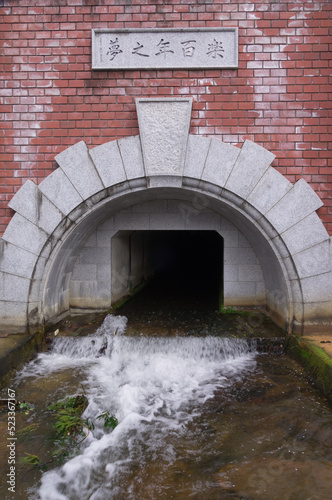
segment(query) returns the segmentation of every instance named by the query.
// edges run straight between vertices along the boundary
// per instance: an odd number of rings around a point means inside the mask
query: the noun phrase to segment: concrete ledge
[[[307,372],[309,376],[328,399],[332,402],[332,347],[328,352],[321,347],[321,345],[332,346],[332,344],[321,344],[322,337],[323,338],[332,342],[332,334],[328,337],[324,336],[320,336],[315,338],[301,338],[291,335],[287,338],[287,351],[290,356],[300,362]]]
[[[34,335],[11,335],[7,337],[0,337],[0,386],[5,388],[12,374],[11,372],[20,368],[25,363],[32,359],[41,351],[44,335],[39,333]]]

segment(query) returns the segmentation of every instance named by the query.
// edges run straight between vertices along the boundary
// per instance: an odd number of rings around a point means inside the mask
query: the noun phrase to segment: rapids
[[[62,467],[45,473],[42,477],[40,489],[29,492],[33,497],[48,500],[90,498],[95,500],[109,498],[136,498],[129,486],[125,491],[121,485],[132,474],[132,470],[144,464],[148,460],[162,460],[166,468],[179,458],[176,446],[177,438],[185,433],[190,422],[201,413],[200,406],[213,397],[216,390],[231,385],[255,368],[255,353],[245,340],[213,337],[200,338],[196,337],[128,337],[124,335],[127,321],[125,317],[109,315],[95,334],[86,337],[56,338],[51,353],[40,354],[37,360],[27,365],[17,378],[37,377],[48,377],[55,371],[84,366],[84,391],[90,403],[83,416],[94,419],[104,411],[109,411],[118,418],[119,424],[112,433],[105,432],[101,424],[91,431],[78,455],[74,456]]]

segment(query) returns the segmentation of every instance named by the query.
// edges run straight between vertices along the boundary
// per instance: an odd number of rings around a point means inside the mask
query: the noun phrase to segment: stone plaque
[[[96,70],[107,69],[115,70],[126,69],[175,69],[234,68],[238,68],[238,28],[224,28],[171,29],[92,29],[92,69]]]

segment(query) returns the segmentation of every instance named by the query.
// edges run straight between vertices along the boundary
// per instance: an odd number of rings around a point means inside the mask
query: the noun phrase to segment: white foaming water
[[[70,460],[62,467],[43,474],[40,490],[30,498],[45,500],[136,498],[127,484],[125,490],[123,485],[133,470],[148,456],[152,460],[162,460],[169,465],[175,458],[174,447],[166,437],[172,435],[176,436],[185,433],[188,424],[201,413],[200,406],[207,400],[213,397],[216,389],[228,386],[255,367],[254,354],[243,340],[212,337],[162,337],[123,337],[126,325],[126,318],[118,316],[108,316],[94,335],[81,338],[57,338],[51,354],[41,354],[35,362],[30,363],[21,376],[45,376],[59,369],[84,366],[86,379],[84,385],[89,404],[83,416],[93,418],[96,427],[84,442],[78,455]],[[118,417],[119,424],[113,432],[105,432],[101,421],[95,418],[106,410]]]

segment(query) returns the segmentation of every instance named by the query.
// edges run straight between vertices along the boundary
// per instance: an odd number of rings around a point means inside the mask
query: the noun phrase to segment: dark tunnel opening
[[[194,310],[217,311],[223,303],[223,239],[216,231],[168,230],[155,230],[151,231],[120,231],[113,240],[113,265],[112,269],[114,294],[117,293],[116,298],[121,303],[124,296],[134,296],[130,302],[130,306],[141,310],[158,310],[161,316],[176,313],[189,313]]]
[[[189,298],[205,300],[213,298],[214,302],[219,301],[222,293],[223,241],[220,235],[213,231],[152,231],[151,236],[151,254],[152,264],[156,271],[156,279],[166,292],[179,297],[185,295]]]

